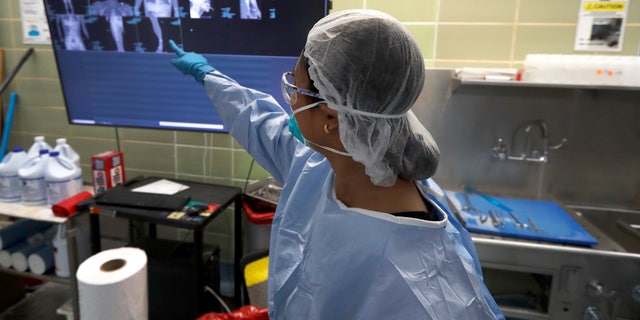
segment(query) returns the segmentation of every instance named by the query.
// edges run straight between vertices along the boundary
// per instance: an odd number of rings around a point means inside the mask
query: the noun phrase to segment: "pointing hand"
[[[179,47],[173,40],[168,40],[171,47],[176,53],[176,58],[171,59],[171,64],[183,73],[192,75],[196,81],[202,84],[206,74],[217,69],[209,65],[207,59],[201,55],[194,52],[186,52]]]

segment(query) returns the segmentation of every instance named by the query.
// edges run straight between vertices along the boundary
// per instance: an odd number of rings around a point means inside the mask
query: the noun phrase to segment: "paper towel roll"
[[[26,271],[29,267],[27,259],[28,259],[29,255],[35,252],[45,245],[44,243],[41,242],[37,243],[31,244],[26,247],[19,250],[11,254],[12,267],[16,270],[22,272]]]
[[[46,244],[37,251],[29,255],[28,260],[28,265],[29,269],[32,273],[41,275],[50,269],[55,265],[54,258],[54,248],[50,245]]]
[[[129,247],[124,247],[100,252],[90,257],[79,266],[76,275],[78,283],[80,314],[81,319],[99,320],[104,319],[124,320],[131,319],[148,319],[148,305],[147,256],[143,250]]]
[[[12,260],[11,256],[13,253],[23,249],[29,246],[30,244],[26,241],[24,241],[17,244],[15,244],[8,248],[0,250],[0,266],[4,267],[5,268],[10,268],[12,265]]]

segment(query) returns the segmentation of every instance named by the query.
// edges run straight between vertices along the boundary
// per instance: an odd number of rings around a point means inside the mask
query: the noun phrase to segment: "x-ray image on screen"
[[[130,51],[143,52],[153,52],[160,53],[165,52],[169,53],[173,52],[167,42],[171,39],[180,39],[181,37],[180,25],[179,20],[172,18],[142,18],[144,19],[130,20],[129,26],[135,29],[137,31],[131,33],[132,37],[131,40],[134,46]]]
[[[57,19],[58,26],[50,26],[58,48],[69,50],[81,50],[83,44],[87,51],[105,51],[151,53],[172,53],[167,41],[173,39],[183,48],[201,53],[224,54],[288,56],[297,55],[313,20],[308,17],[319,17],[307,3],[295,0],[44,0],[50,20]]]
[[[243,19],[258,19],[256,20],[262,19],[262,14],[260,10],[260,8],[256,0],[239,0],[240,2],[240,18]]]
[[[52,0],[50,1],[45,1],[45,6],[50,14],[54,13],[59,14],[67,13],[68,14],[78,14],[82,15],[86,14],[88,4],[86,0]]]
[[[123,35],[124,31],[123,16],[131,16],[133,13],[133,7],[127,3],[116,0],[103,0],[101,1],[92,2],[89,7],[89,13],[93,16],[100,16],[105,18],[109,22],[110,34],[116,46],[116,51],[123,52],[124,50],[124,46]]]
[[[91,51],[144,52],[169,52],[166,44],[170,38],[180,38],[180,11],[177,0],[89,0],[81,1],[75,0],[72,6],[61,6],[59,1],[51,1],[47,11],[57,19],[58,28],[52,32],[56,34],[58,47],[70,50],[80,50],[84,47]],[[71,14],[66,11],[71,10],[75,12],[85,12],[85,14]]]
[[[208,18],[206,19],[212,18],[213,9],[211,5],[211,0],[190,0],[190,6],[189,17],[192,19],[203,19]]]
[[[202,89],[193,79],[176,70],[170,63],[175,54],[168,44],[172,39],[184,50],[199,53],[209,60],[212,66],[233,78],[242,85],[270,94],[287,110],[288,106],[282,99],[280,85],[282,73],[292,70],[305,42],[307,33],[316,22],[328,13],[330,1],[325,0],[56,0],[42,0],[45,7],[69,122],[73,124],[225,132],[226,128]]]
[[[56,27],[59,43],[63,43],[66,50],[75,50],[82,51],[86,50],[86,46],[85,41],[88,41],[89,36],[83,15],[78,15],[71,13],[66,14],[57,14],[55,17]]]
[[[180,12],[178,4],[178,0],[136,0],[134,13],[136,17],[141,15],[140,9],[142,5],[144,9],[144,16],[148,18],[151,23],[152,29],[156,40],[155,51],[159,53],[164,51],[164,44],[163,29],[161,26],[160,19],[173,17],[176,18],[180,18]],[[177,25],[179,24],[179,20],[174,19],[173,22]],[[172,22],[164,21],[164,26]]]

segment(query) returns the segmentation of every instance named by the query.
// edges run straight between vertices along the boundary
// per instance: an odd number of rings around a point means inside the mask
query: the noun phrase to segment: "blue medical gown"
[[[205,77],[204,85],[207,93],[230,133],[283,187],[273,222],[270,242],[268,296],[269,319],[505,319],[483,282],[481,271],[474,247],[467,232],[449,212],[443,200],[443,191],[431,180],[415,182],[425,198],[436,208],[441,221],[430,221],[400,217],[368,210],[347,207],[336,198],[334,191],[334,172],[326,158],[298,141],[288,131],[288,115],[270,95],[244,87],[216,70]]]

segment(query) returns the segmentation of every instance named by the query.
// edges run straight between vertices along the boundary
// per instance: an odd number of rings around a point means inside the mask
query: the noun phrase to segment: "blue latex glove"
[[[185,74],[190,74],[194,77],[196,81],[202,84],[206,74],[217,69],[208,64],[208,61],[202,55],[192,52],[184,52],[173,40],[169,40],[169,44],[176,53],[177,57],[171,60],[172,65]]]

